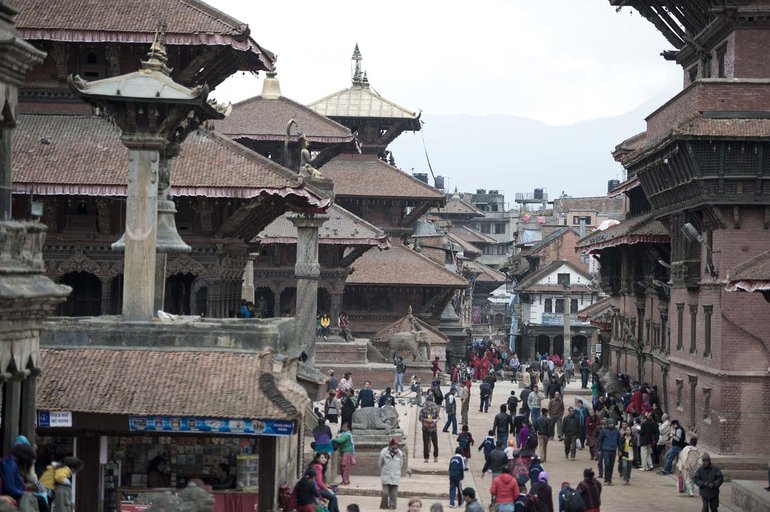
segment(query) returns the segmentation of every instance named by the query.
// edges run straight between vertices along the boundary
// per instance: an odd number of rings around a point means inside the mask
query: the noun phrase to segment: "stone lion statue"
[[[354,431],[363,430],[381,430],[388,435],[398,428],[399,424],[398,414],[393,406],[389,405],[385,405],[382,407],[366,407],[355,411],[352,418],[352,428]]]
[[[427,353],[423,355],[420,351],[421,346],[428,345],[427,333],[424,331],[413,331],[407,332],[398,332],[393,334],[386,339],[389,351],[389,359],[392,360],[399,351],[408,350],[411,354],[414,361],[427,361]]]

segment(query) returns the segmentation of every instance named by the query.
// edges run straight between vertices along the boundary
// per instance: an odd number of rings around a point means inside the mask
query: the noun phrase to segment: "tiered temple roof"
[[[349,88],[333,93],[308,105],[313,110],[324,116],[334,118],[369,118],[403,120],[404,129],[415,130],[420,130],[419,115],[386,99],[371,89],[368,83],[355,83]]]
[[[492,237],[487,235],[467,226],[451,226],[450,232],[460,238],[469,243],[490,244],[496,244],[499,242]]]
[[[448,197],[444,207],[431,210],[432,213],[442,217],[453,218],[471,219],[472,218],[485,217],[484,213],[472,205],[463,200],[455,190],[455,193]]]
[[[344,154],[335,158],[325,165],[321,171],[324,176],[334,180],[334,189],[337,197],[346,197],[399,198],[432,200],[442,204],[445,198],[443,192],[421,181],[376,157],[369,155]]]
[[[360,285],[405,286],[426,286],[464,288],[468,286],[468,281],[455,273],[434,262],[429,258],[401,244],[393,244],[389,251],[369,251],[356,261],[353,273],[347,278],[347,284]]]
[[[246,71],[270,70],[273,66],[276,57],[253,40],[247,25],[199,0],[135,0],[110,4],[108,9],[100,0],[67,0],[54,5],[44,0],[15,0],[14,5],[19,11],[17,27],[22,37],[31,41],[43,40],[76,43],[108,43],[145,45],[153,41],[158,20],[164,20],[167,26],[166,42],[169,47],[203,45],[235,50],[233,56],[237,61],[239,69]]]
[[[322,245],[326,244],[351,246],[356,245],[369,245],[383,250],[390,247],[387,235],[378,228],[337,205],[332,205],[327,212],[329,219],[319,228],[318,243]],[[297,240],[297,229],[289,220],[285,213],[265,228],[253,241],[258,242],[262,245],[279,244],[295,244]]]
[[[271,94],[262,94],[234,104],[232,113],[223,120],[215,122],[216,130],[234,139],[247,139],[255,141],[264,141],[285,142],[288,121],[294,119],[297,126],[292,132],[291,140],[296,142],[300,130],[309,142],[326,144],[351,143],[350,149],[355,150],[354,136],[348,128],[320,114],[305,106],[282,95],[277,87],[277,79],[270,77],[265,80],[274,80],[276,91]]]

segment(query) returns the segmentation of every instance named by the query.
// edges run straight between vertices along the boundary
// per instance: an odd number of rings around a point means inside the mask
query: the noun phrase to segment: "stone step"
[[[764,489],[767,484],[767,476],[765,473],[764,479],[757,481],[751,480],[732,480],[732,496],[730,505],[736,508],[742,512],[767,512],[770,508],[770,493]]]

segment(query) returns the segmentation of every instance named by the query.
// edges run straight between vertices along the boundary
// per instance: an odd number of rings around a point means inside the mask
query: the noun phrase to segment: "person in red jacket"
[[[507,465],[502,468],[502,473],[494,479],[490,488],[490,493],[493,498],[499,512],[514,512],[515,508],[514,502],[519,497],[519,486],[517,481],[512,475],[511,469]]]

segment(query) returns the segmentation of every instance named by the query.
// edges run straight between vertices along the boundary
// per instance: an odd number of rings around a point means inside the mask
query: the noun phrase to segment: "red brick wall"
[[[735,32],[735,63],[734,76],[737,78],[770,78],[770,62],[762,56],[767,55],[767,50],[770,45],[770,31],[766,30],[739,30]]]
[[[664,137],[676,126],[700,112],[707,111],[737,112],[742,111],[770,111],[770,83],[757,83],[714,81],[699,81],[691,85],[670,100],[647,118],[647,146]]]
[[[568,231],[563,235],[533,254],[541,257],[539,265],[542,268],[551,263],[558,260],[566,260],[572,263],[584,271],[588,273],[588,265],[581,263],[580,256],[575,249],[579,236],[572,231]]]

